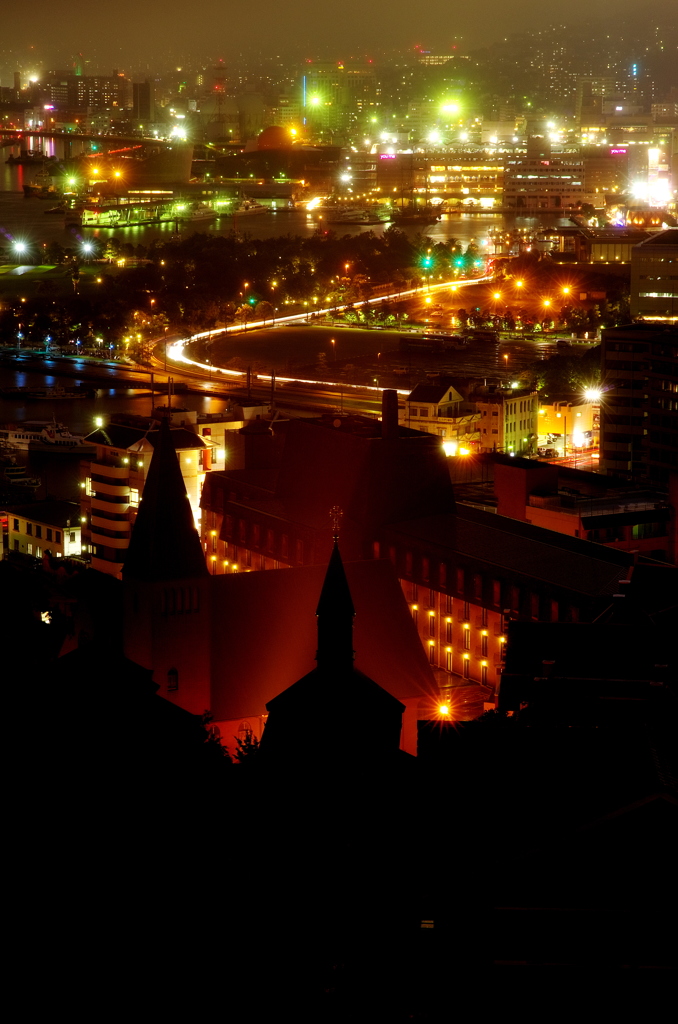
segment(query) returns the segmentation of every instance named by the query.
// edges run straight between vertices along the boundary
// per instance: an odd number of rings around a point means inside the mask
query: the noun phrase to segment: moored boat
[[[86,393],[78,388],[68,389],[60,385],[54,385],[41,388],[27,388],[24,393],[26,398],[34,400],[68,400],[82,397],[86,397]]]
[[[182,213],[180,219],[191,222],[213,220],[217,218],[217,212],[205,204],[199,204],[190,208],[184,213]]]
[[[232,203],[222,212],[221,216],[249,216],[259,214],[263,214],[269,212],[269,208],[253,200],[243,198]]]
[[[21,451],[42,452],[56,454],[89,454],[95,451],[95,446],[79,435],[73,435],[65,425],[53,419],[48,421],[26,421],[21,424],[0,424],[0,444],[10,445]]]
[[[435,207],[429,207],[427,208],[416,208],[394,211],[392,221],[396,226],[401,223],[405,224],[416,223],[432,224],[439,220],[441,216],[441,212]]]
[[[3,474],[3,480],[7,483],[17,487],[21,487],[34,490],[40,487],[41,483],[41,478],[29,476],[26,466],[19,464],[12,458],[9,463],[5,466]]]
[[[361,209],[349,208],[328,217],[328,224],[355,224],[374,225],[387,222],[390,219],[388,215],[384,217],[380,216],[378,212],[367,209]]]

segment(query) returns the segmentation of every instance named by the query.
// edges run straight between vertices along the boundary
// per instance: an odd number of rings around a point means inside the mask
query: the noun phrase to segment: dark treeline
[[[438,244],[424,234],[411,238],[392,226],[379,236],[369,232],[349,237],[321,230],[309,238],[287,236],[262,240],[236,234],[225,236],[202,233],[135,246],[114,237],[85,257],[54,242],[44,250],[43,261],[62,267],[73,278],[73,294],[61,295],[56,282],[44,281],[34,296],[4,304],[0,312],[0,338],[8,344],[20,335],[23,344],[41,344],[48,335],[53,345],[78,344],[85,348],[135,343],[162,335],[165,327],[188,332],[220,327],[239,319],[270,317],[290,312],[290,304],[309,308],[346,303],[386,290],[400,290],[437,278],[481,273],[485,264],[474,244],[464,249],[453,239]]]

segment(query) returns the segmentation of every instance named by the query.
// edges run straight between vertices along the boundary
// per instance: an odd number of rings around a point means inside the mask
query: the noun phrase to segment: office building
[[[678,328],[662,322],[644,322],[602,331],[600,468],[603,472],[634,481],[668,487],[670,473],[678,471]]]
[[[632,316],[650,320],[662,321],[675,324],[678,320],[678,228],[671,228],[651,235],[634,247],[631,256],[631,312]]]
[[[510,155],[506,164],[504,180],[504,206],[514,210],[538,210],[551,211],[576,207],[580,203],[588,201],[588,194],[584,181],[584,159],[580,152],[566,152],[556,155],[552,153],[550,144],[542,138],[530,138],[526,155]]]

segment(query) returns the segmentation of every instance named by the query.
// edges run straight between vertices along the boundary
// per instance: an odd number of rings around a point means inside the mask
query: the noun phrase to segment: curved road
[[[219,336],[245,332],[244,326],[239,324],[197,333],[187,338],[160,345],[162,357],[158,356],[158,346],[154,354],[154,366],[175,366],[181,374],[208,382],[210,389],[222,381],[224,389],[246,386],[246,372],[201,362],[188,354],[193,343],[206,340],[210,341]],[[327,398],[332,407],[343,407],[375,415],[380,413],[383,388],[378,386],[347,384],[329,386],[326,381],[277,376],[274,381],[279,402],[278,388],[284,387],[284,396],[294,396],[295,401],[303,397],[307,399],[305,405],[311,404],[311,398]],[[275,325],[310,323],[310,313],[305,312],[278,318],[274,321],[252,321],[247,324],[248,330],[271,328]],[[458,279],[431,285],[425,289],[428,295],[446,290],[485,283],[492,280],[491,275],[469,279]],[[422,288],[416,288],[379,296],[349,304],[355,309],[391,300],[400,300],[422,293]],[[256,374],[251,377],[251,390],[261,394],[264,388],[269,395],[272,384],[272,374]],[[313,315],[315,321],[329,314],[341,313],[347,309],[347,305],[317,309]],[[327,402],[315,402],[327,409]],[[398,393],[404,396],[409,393],[407,389]]]

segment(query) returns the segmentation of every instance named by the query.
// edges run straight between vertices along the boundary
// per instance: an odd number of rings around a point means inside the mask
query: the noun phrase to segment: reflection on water
[[[65,245],[72,241],[73,229],[66,231],[61,217],[45,215],[45,210],[50,204],[36,198],[24,199],[23,184],[30,182],[40,173],[42,166],[8,165],[4,162],[9,154],[19,156],[19,145],[0,148],[0,229],[37,246],[43,242],[57,241]],[[189,236],[198,231],[227,236],[235,227],[239,233],[255,238],[269,238],[287,235],[309,237],[320,228],[325,230],[325,222],[316,214],[311,216],[304,211],[282,211],[239,219],[235,225],[233,218],[225,216],[206,224],[183,226],[181,236]],[[473,240],[483,244],[491,228],[507,230],[535,226],[542,223],[539,219],[492,213],[464,213],[444,216],[434,225],[411,225],[402,229],[412,237],[418,234],[428,235],[437,242],[453,238],[466,245]],[[148,244],[156,238],[170,239],[176,232],[172,222],[152,225],[110,229],[100,228],[76,228],[77,235],[107,240],[113,235],[133,244]],[[354,235],[368,231],[381,234],[388,224],[370,226],[350,225],[328,228],[338,233]],[[62,158],[64,141],[44,139],[44,153]],[[83,151],[87,143],[69,141],[74,156]],[[39,140],[26,140],[36,150]],[[561,223],[550,216],[549,223]]]
[[[126,390],[98,389],[95,398],[85,398],[51,400],[27,400],[0,395],[0,422],[22,422],[29,419],[47,420],[53,417],[67,424],[73,433],[85,434],[93,430],[95,417],[103,417],[107,420],[114,414],[123,413],[145,416],[150,415],[153,403],[149,389],[140,390],[131,388]],[[0,372],[0,388],[32,386],[43,387],[59,384],[70,388],[78,379],[39,372],[14,371],[4,368]],[[225,407],[225,400],[194,394],[182,394],[174,399],[174,404],[201,412],[219,412]],[[155,393],[155,403],[161,405],[166,404],[166,395]]]
[[[0,395],[0,423],[19,423],[29,420],[48,420],[52,418],[67,425],[72,433],[86,435],[95,428],[95,419],[102,416],[107,422],[112,415],[122,413],[149,417],[153,404],[150,392],[131,389],[121,392],[102,388],[95,398],[68,399],[55,401],[43,400],[27,401]],[[39,453],[18,452],[17,461],[30,467],[32,475],[39,476],[42,482],[35,498],[42,499],[51,496],[66,500],[80,500],[79,477],[80,456],[63,455],[55,456]],[[49,374],[2,368],[0,372],[0,388],[31,386],[42,387],[57,384],[72,386],[76,381],[70,377],[61,377]],[[181,395],[173,403],[200,412],[219,412],[225,408],[226,400],[191,394]],[[167,401],[166,395],[155,395],[155,405],[164,405]]]

